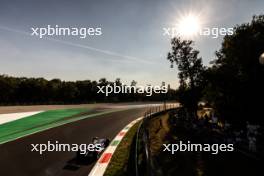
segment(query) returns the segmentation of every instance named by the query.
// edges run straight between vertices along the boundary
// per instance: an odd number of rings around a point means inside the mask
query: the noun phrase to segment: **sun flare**
[[[194,36],[197,35],[201,27],[201,23],[199,17],[192,14],[191,14],[184,16],[180,18],[177,24],[178,32],[179,36],[186,38],[189,38]]]

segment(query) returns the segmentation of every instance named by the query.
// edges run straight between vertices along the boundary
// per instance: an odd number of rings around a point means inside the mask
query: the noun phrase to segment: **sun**
[[[177,31],[179,36],[185,38],[191,38],[198,34],[201,27],[201,23],[199,18],[198,15],[191,14],[187,14],[189,15],[182,16],[178,21],[176,25],[177,27]]]

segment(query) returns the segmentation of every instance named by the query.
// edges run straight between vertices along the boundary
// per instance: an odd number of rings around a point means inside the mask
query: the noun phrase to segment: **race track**
[[[75,156],[75,152],[47,152],[42,155],[36,152],[31,152],[31,144],[38,144],[47,143],[47,141],[63,143],[69,144],[73,143],[84,144],[90,144],[92,137],[105,137],[111,139],[126,125],[133,120],[143,115],[147,108],[143,106],[139,106],[128,109],[124,109],[121,111],[100,115],[64,125],[25,137],[0,145],[0,175],[25,176],[66,176],[70,175],[79,176],[87,176],[94,163],[86,165],[83,165],[79,168],[72,168],[66,167],[68,162],[72,160]]]

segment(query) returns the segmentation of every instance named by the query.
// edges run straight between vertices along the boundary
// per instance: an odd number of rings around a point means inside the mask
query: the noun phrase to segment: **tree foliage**
[[[234,28],[234,35],[229,36],[225,36],[220,50],[216,52],[217,59],[215,60],[213,65],[207,71],[206,77],[208,81],[207,86],[204,92],[206,98],[216,109],[220,117],[234,121],[261,121],[261,117],[263,117],[263,105],[262,101],[264,100],[264,66],[259,63],[259,57],[264,51],[264,15],[254,16],[250,23],[239,25]]]
[[[183,106],[194,112],[196,112],[199,100],[200,100],[201,96],[201,89],[203,78],[204,67],[202,63],[202,58],[198,57],[199,51],[194,49],[192,46],[193,45],[193,41],[187,40],[182,40],[179,38],[173,38],[171,41],[171,52],[168,53],[167,59],[171,62],[172,66],[173,66],[174,62],[177,66],[179,71],[178,75],[180,82],[180,84],[178,92],[179,96],[179,100]]]
[[[33,104],[68,104],[83,103],[106,102],[113,102],[136,101],[163,101],[164,97],[163,95],[160,95],[153,92],[151,97],[144,94],[132,93],[119,93],[115,94],[113,93],[108,96],[102,93],[97,93],[99,89],[97,86],[102,86],[113,85],[114,83],[118,86],[122,85],[121,79],[117,78],[114,82],[108,81],[107,79],[103,78],[98,81],[85,80],[83,81],[64,81],[57,79],[47,80],[43,78],[27,78],[23,77],[19,78],[5,75],[0,75],[0,105],[17,105],[26,104],[24,105]],[[172,100],[174,97],[175,90],[170,89],[166,97],[167,99]],[[136,85],[136,81],[132,80],[131,85]]]

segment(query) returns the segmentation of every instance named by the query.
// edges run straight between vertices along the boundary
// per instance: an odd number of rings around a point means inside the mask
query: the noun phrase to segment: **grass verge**
[[[141,122],[138,122],[132,127],[131,128],[127,133],[118,146],[115,152],[112,157],[111,161],[106,170],[104,174],[104,176],[121,176],[128,175],[129,162],[131,154],[130,152],[132,148],[134,145],[133,144],[134,138],[137,132],[138,127],[140,123]]]

